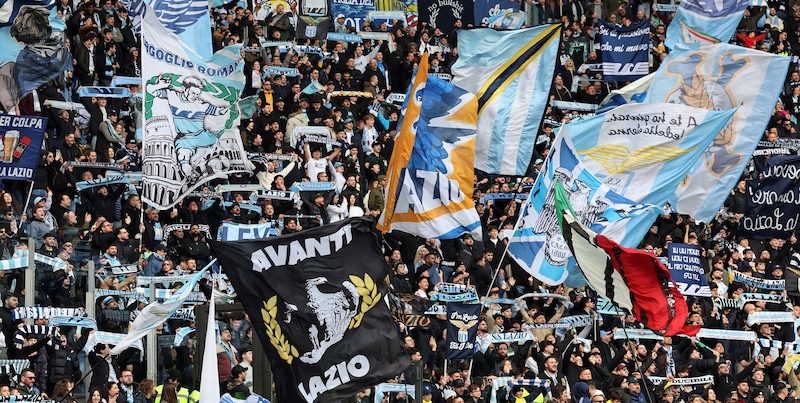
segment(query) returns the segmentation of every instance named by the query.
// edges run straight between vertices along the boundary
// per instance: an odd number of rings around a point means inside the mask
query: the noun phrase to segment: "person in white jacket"
[[[332,201],[326,208],[328,215],[330,223],[341,221],[348,218],[348,214],[349,210],[347,202],[342,200],[340,195],[336,194]]]
[[[285,177],[294,169],[299,157],[295,154],[293,158],[288,164],[286,164],[282,171],[277,172],[278,165],[276,161],[268,160],[267,167],[267,171],[258,172],[255,176],[259,179],[259,184],[266,189],[271,189],[274,180],[277,175]]]

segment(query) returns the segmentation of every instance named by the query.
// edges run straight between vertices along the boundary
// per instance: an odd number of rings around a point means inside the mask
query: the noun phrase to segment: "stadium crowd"
[[[208,240],[216,237],[221,222],[271,223],[282,235],[360,215],[379,216],[384,204],[385,175],[400,114],[399,106],[387,100],[392,93],[404,93],[425,50],[430,56],[430,72],[448,74],[459,53],[456,33],[446,34],[421,22],[415,27],[364,24],[359,30],[389,33],[393,41],[365,40],[361,44],[296,40],[294,9],[279,5],[268,13],[237,6],[212,10],[214,50],[235,42],[245,45],[245,95],[257,96],[255,113],[241,121],[240,134],[247,152],[281,154],[287,158],[254,161],[254,174],[231,174],[227,180],[217,180],[165,212],[143,206],[134,185],[114,184],[78,190],[78,183],[110,175],[104,167],[71,166],[71,162],[120,164],[125,172],[141,171],[141,86],[127,85],[133,95],[128,99],[79,97],[76,91],[80,86],[109,85],[115,76],[142,77],[141,44],[126,9],[113,0],[59,0],[57,12],[67,25],[68,45],[75,59],[71,70],[21,100],[16,114],[48,116],[47,139],[34,182],[4,181],[0,197],[0,260],[8,260],[33,237],[37,253],[67,264],[67,269],[52,270],[53,264],[37,261],[36,306],[84,308],[89,281],[99,290],[136,291],[139,276],[170,276],[194,272],[212,260]],[[493,402],[491,383],[497,377],[550,380],[550,390],[525,385],[497,392],[497,402],[654,403],[793,403],[799,383],[791,347],[755,350],[751,341],[705,340],[703,345],[682,336],[657,340],[617,338],[615,329],[641,329],[634,317],[597,314],[597,296],[589,289],[542,285],[503,257],[509,232],[519,217],[519,200],[484,198],[490,193],[526,193],[531,188],[559,126],[584,112],[551,107],[541,128],[529,171],[524,178],[475,174],[474,200],[483,225],[483,242],[469,236],[441,241],[399,233],[386,234],[384,246],[393,292],[427,299],[440,282],[472,284],[479,295],[513,299],[531,291],[564,295],[565,299],[527,299],[525,305],[491,305],[479,325],[479,342],[488,333],[523,331],[523,325],[554,323],[568,316],[592,315],[590,331],[537,328],[533,342],[482,344],[472,361],[444,363],[444,317],[438,316],[427,327],[397,324],[413,361],[423,361],[423,403]],[[104,360],[111,346],[101,343],[83,351],[93,332],[64,327],[44,335],[19,326],[12,313],[21,303],[25,279],[23,270],[0,270],[0,319],[6,358],[30,360],[27,370],[0,378],[0,396],[34,394],[73,401],[72,386],[94,365],[87,393],[90,402],[196,402],[198,380],[194,376],[195,334],[179,345],[159,344],[157,379],[147,379],[142,354],[136,348]],[[707,328],[754,331],[759,338],[790,342],[798,336],[793,324],[746,323],[749,312],[790,310],[800,319],[800,302],[783,292],[784,302],[722,306],[717,302],[759,290],[730,280],[730,270],[765,279],[782,279],[788,266],[800,268],[800,249],[794,236],[787,240],[753,241],[737,236],[738,221],[745,209],[745,180],[759,173],[756,160],[712,223],[699,223],[684,215],[663,215],[653,225],[640,247],[663,257],[670,241],[700,245],[712,297],[690,298],[690,322]],[[525,5],[536,23],[561,22],[564,27],[551,100],[599,104],[612,88],[626,84],[603,82],[600,53],[594,48],[597,19],[627,25],[645,18],[651,19],[651,68],[655,70],[668,51],[662,44],[671,14],[654,10],[652,3],[622,0],[566,1],[546,0]],[[768,1],[768,7],[749,8],[733,41],[768,52],[794,56],[800,55],[800,4]],[[249,320],[242,312],[219,315],[218,363],[221,389],[245,397],[253,389],[252,344],[256,342]],[[800,104],[800,73],[794,63],[763,139],[772,142],[796,138]],[[122,333],[145,303],[122,293],[94,298],[99,331]],[[268,189],[284,191],[303,181],[333,183],[335,191],[303,192],[300,202],[254,198],[242,191],[207,198],[218,184],[260,184]],[[307,142],[295,127],[324,126],[336,144]],[[46,106],[48,100],[81,103],[86,114]],[[191,323],[173,318],[157,332],[166,336]],[[115,276],[110,267],[140,263],[141,272]],[[269,47],[271,41],[291,41],[320,50],[304,53],[294,46]],[[331,26],[336,33],[356,32],[339,14]],[[417,380],[411,370],[388,382],[412,383]],[[676,380],[711,375],[709,383],[684,384]],[[401,402],[404,393],[381,396],[383,402]],[[278,74],[273,68],[297,68],[297,74]],[[371,401],[371,389],[357,395],[357,401]],[[86,276],[90,261],[97,267],[95,279]],[[328,96],[335,91],[353,91],[354,96]]]

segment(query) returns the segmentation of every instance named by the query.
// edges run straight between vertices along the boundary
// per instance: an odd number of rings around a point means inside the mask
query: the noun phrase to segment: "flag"
[[[726,42],[733,36],[746,8],[750,5],[750,0],[722,0],[716,1],[691,0],[687,1],[681,1],[674,18],[669,25],[664,45],[672,51],[678,44],[701,43],[711,44],[721,42]]]
[[[29,93],[51,80],[56,78],[72,66],[72,55],[65,45],[65,24],[58,16],[55,9],[56,0],[4,0],[0,9],[0,41],[3,45],[3,52],[0,52],[0,105],[7,112],[13,111],[18,102]]]
[[[143,199],[153,207],[163,210],[170,208],[194,189],[211,179],[227,177],[230,173],[249,171],[248,165],[238,130],[240,115],[236,102],[244,85],[243,63],[239,45],[226,47],[206,62],[175,35],[164,29],[151,13],[145,13],[143,25],[143,74],[146,80],[144,105],[145,125],[143,148]]]
[[[459,58],[452,67],[453,77],[452,83],[476,95],[478,99],[478,123],[475,150],[475,168],[491,174],[525,175],[531,160],[535,142],[548,101],[558,52],[561,29],[560,25],[546,25],[532,28],[512,31],[496,31],[488,28],[458,31],[459,41]]]
[[[212,288],[212,295],[209,301],[209,310],[204,345],[202,368],[202,376],[200,388],[200,401],[197,403],[219,403],[220,389],[218,380],[219,376],[217,364],[217,341],[215,307],[215,303],[218,292]]]
[[[576,150],[587,169],[618,193],[637,202],[663,206],[671,198],[685,176],[691,173],[694,165],[722,127],[728,123],[736,109],[723,108],[719,111],[711,111],[675,104],[643,103],[622,105],[609,112],[570,124],[560,130],[569,130]]]
[[[121,0],[121,4],[129,10],[129,15],[137,29],[140,28],[146,12],[151,10],[167,31],[178,36],[203,59],[207,59],[213,56],[211,20],[209,13],[209,0]]]
[[[227,242],[212,242],[212,248],[237,292],[266,351],[274,374],[278,402],[312,402],[317,399],[336,400],[348,396],[401,373],[411,364],[384,298],[389,289],[384,279],[388,273],[372,218],[360,217],[310,229],[298,233],[258,240]]]
[[[603,236],[595,233],[578,222],[569,211],[570,200],[559,198],[555,200],[557,210],[562,213],[562,223],[563,235],[579,266],[592,288],[602,297],[610,301],[619,308],[626,309],[647,327],[666,336],[672,336],[682,333],[693,336],[700,328],[684,326],[688,313],[687,304],[667,270],[654,254],[639,250],[625,248]]]
[[[427,52],[418,69],[403,106],[403,115],[398,124],[399,130],[390,162],[387,170],[386,207],[378,221],[378,228],[382,231],[399,230],[426,238],[453,239],[468,231],[480,240],[481,234],[481,223],[472,199],[474,173],[473,166],[477,112],[477,103],[475,96],[458,87],[435,76],[427,74]]]
[[[767,159],[763,170],[756,181],[748,184],[745,214],[740,218],[738,236],[755,239],[787,239],[792,236],[798,226],[800,218],[800,174],[800,156],[774,156]]]
[[[635,202],[616,193],[586,169],[578,157],[564,128],[554,141],[551,151],[540,172],[528,197],[528,201],[521,210],[519,223],[510,239],[507,249],[507,254],[532,276],[549,285],[563,284],[568,275],[567,265],[572,257],[559,231],[554,201],[554,184],[560,181],[565,187],[577,215],[586,226],[602,221],[627,221],[632,217],[647,213],[654,214],[652,206],[640,206]],[[618,240],[639,243],[656,216],[651,214],[648,218],[634,220],[619,226],[617,231]]]
[[[476,349],[476,339],[479,321],[480,321],[482,305],[478,304],[449,303],[447,306],[447,328],[445,345],[446,349],[446,359],[463,359],[467,360],[471,359]]]
[[[32,116],[0,115],[0,179],[7,180],[34,180],[39,161],[45,132],[47,126],[47,118]]]
[[[640,103],[645,101],[647,96],[647,90],[649,89],[654,73],[651,73],[632,82],[620,89],[612,90],[606,98],[601,103],[595,114],[603,114],[619,106],[629,103]]]
[[[598,32],[600,39],[600,49],[602,58],[603,76],[604,80],[615,81],[627,81],[641,78],[649,73],[650,23],[650,19],[643,19],[637,23],[627,26],[617,26],[598,19]]]
[[[783,79],[786,75],[790,58],[727,44],[679,46],[664,61],[654,78],[648,94],[648,102],[662,102],[682,104],[709,110],[726,110],[741,105],[731,120],[717,135],[713,142],[705,151],[702,158],[696,162],[693,172],[676,192],[675,201],[672,205],[675,210],[690,215],[699,221],[710,222],[714,217],[732,189],[738,181],[771,117],[774,106],[783,87]]]
[[[158,326],[162,324],[186,302],[192,293],[197,282],[211,265],[210,262],[206,267],[196,273],[173,294],[161,303],[153,302],[144,307],[131,325],[126,335],[111,351],[112,354],[119,354]]]
[[[328,30],[331,23],[331,17],[328,15],[320,16],[300,15],[297,21],[297,28],[296,30],[298,39],[307,39],[324,41],[327,37]]]

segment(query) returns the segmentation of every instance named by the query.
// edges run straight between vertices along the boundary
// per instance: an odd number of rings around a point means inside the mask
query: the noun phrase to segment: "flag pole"
[[[92,373],[100,363],[105,362],[107,357],[111,356],[111,353],[106,354],[108,355],[103,356],[101,360],[94,364],[78,381],[74,382],[72,387],[68,390],[66,394],[56,401],[56,403],[61,403],[70,396],[71,392],[75,389],[75,387],[83,382],[88,376],[88,375]]]
[[[642,372],[642,367],[635,349],[633,349],[632,354],[636,368],[636,369],[640,374],[643,383],[646,376],[643,370]],[[623,323],[622,329],[625,336],[628,347],[629,349],[630,347],[631,340],[627,332],[627,328],[624,325],[624,318]],[[645,391],[646,396],[646,400],[653,402],[651,395],[650,397],[650,392],[646,384],[643,384],[641,389]]]
[[[503,252],[498,263],[497,270],[495,270],[492,280],[488,288],[489,292],[490,293],[493,286],[498,276],[499,272],[503,266],[502,266],[505,259],[508,253],[508,246],[511,241],[510,239],[507,245],[506,243],[506,247]],[[514,226],[515,231],[519,228],[521,220],[524,214],[520,213],[518,217]],[[527,211],[530,206],[526,205],[525,210],[525,214]],[[505,277],[509,277],[507,272]],[[531,202],[527,201],[525,202],[529,204]]]
[[[19,223],[15,225],[17,225],[17,232],[18,234],[21,229],[22,223],[22,215],[26,215],[28,206],[31,200],[33,187],[35,182],[35,181],[31,180],[30,183],[29,192],[28,192],[25,204],[23,206],[23,210],[21,215],[20,216]],[[33,215],[33,206],[31,206],[31,215]],[[33,217],[28,217],[26,218],[30,219]]]

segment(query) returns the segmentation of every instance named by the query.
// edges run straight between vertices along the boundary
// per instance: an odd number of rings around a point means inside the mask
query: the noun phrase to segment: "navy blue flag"
[[[459,19],[466,24],[474,21],[473,10],[473,1],[469,0],[419,0],[418,5],[420,22],[426,22],[433,28],[438,28],[445,34],[449,34],[454,28],[455,21]]]
[[[447,306],[448,310],[447,319],[446,359],[471,359],[474,353],[478,324],[480,320],[482,304],[465,304],[449,303]]]
[[[800,156],[775,156],[766,160],[766,165],[759,180],[748,184],[747,203],[745,214],[740,221],[739,234],[744,237],[758,239],[769,239],[773,238],[786,239],[794,232],[800,219],[800,174]]]
[[[600,47],[603,63],[603,77],[609,81],[632,81],[642,77],[649,73],[648,55],[650,43],[650,22],[646,19],[624,28],[598,19],[598,24],[600,40]]]
[[[6,115],[0,115],[0,141],[2,145],[0,149],[0,179],[19,180],[33,180],[35,175],[43,140],[44,132],[47,125],[47,119],[41,117]]]
[[[668,265],[671,276],[678,286],[682,295],[709,297],[711,296],[710,289],[706,278],[704,268],[701,263],[701,251],[699,245],[688,244],[670,243],[668,249]]]

